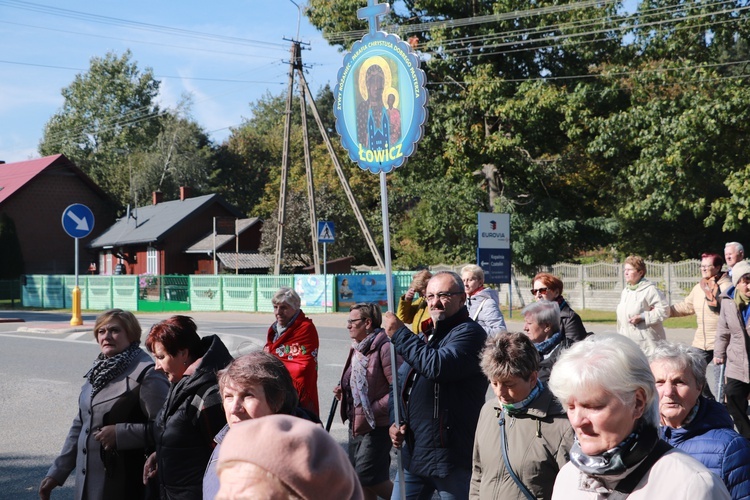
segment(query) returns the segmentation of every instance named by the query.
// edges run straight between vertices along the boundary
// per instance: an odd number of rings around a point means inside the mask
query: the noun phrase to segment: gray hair
[[[487,338],[484,348],[480,356],[480,365],[483,372],[489,380],[495,382],[516,376],[528,381],[532,373],[539,371],[540,360],[538,351],[528,336],[523,333],[502,332]]]
[[[560,310],[558,302],[543,300],[537,302],[533,302],[524,308],[521,312],[524,317],[530,315],[537,324],[544,325],[549,325],[553,334],[560,331]]]
[[[706,383],[706,361],[701,351],[693,347],[681,344],[670,342],[665,340],[657,343],[652,353],[649,357],[649,361],[652,363],[659,361],[663,361],[669,364],[676,369],[683,370],[689,370],[693,375],[697,383],[698,388],[704,387]]]
[[[285,303],[292,307],[296,311],[300,309],[301,305],[301,299],[299,295],[292,288],[286,287],[281,287],[274,295],[271,300],[272,304],[275,306],[280,304]]]
[[[441,271],[434,274],[430,281],[431,281],[440,276],[449,275],[451,278],[454,284],[450,287],[456,289],[451,291],[457,291],[464,292],[464,286],[462,278],[456,273],[452,271]]]
[[[725,249],[731,246],[733,246],[736,252],[742,253],[744,256],[744,248],[742,244],[738,242],[729,242],[725,244]]]
[[[461,275],[466,273],[470,273],[473,278],[480,280],[484,283],[485,277],[485,273],[483,269],[479,266],[474,264],[469,264],[464,266],[461,271]]]
[[[562,353],[553,367],[549,381],[549,387],[564,406],[574,397],[579,397],[595,389],[605,390],[619,399],[626,405],[634,404],[636,392],[640,389],[645,392],[646,402],[642,419],[644,423],[653,427],[658,427],[660,420],[658,409],[658,400],[654,377],[646,355],[636,343],[621,334],[604,334],[590,336],[583,340],[575,343]]]

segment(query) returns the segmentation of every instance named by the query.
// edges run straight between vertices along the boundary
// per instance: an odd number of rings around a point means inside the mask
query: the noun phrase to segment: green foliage
[[[24,271],[24,263],[20,243],[14,221],[5,213],[0,213],[0,279],[17,279]]]
[[[131,54],[128,50],[120,57],[110,52],[104,58],[94,57],[87,73],[77,75],[71,85],[61,90],[65,101],[62,108],[47,122],[39,148],[40,155],[49,155],[63,153],[105,190],[120,202],[126,200],[129,186],[128,171],[118,167],[118,158],[123,150],[131,152],[148,149],[163,128],[158,118],[160,112],[156,101],[159,85],[150,68],[142,72],[137,67],[136,63],[130,61]]]

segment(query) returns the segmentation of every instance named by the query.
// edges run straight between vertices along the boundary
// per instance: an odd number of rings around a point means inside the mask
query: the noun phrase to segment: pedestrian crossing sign
[[[319,243],[333,243],[335,238],[334,227],[333,222],[329,221],[318,221],[318,239],[317,237]]]

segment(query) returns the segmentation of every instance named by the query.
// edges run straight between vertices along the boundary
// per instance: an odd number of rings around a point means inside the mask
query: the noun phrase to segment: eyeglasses
[[[532,288],[530,291],[533,296],[537,295],[538,293],[545,294],[547,293],[548,289],[547,287],[540,287],[542,288],[534,289]]]
[[[357,319],[351,320],[347,320],[347,326],[351,326],[355,324],[357,322],[365,320],[367,318],[359,318]]]
[[[431,294],[425,295],[425,299],[429,302],[431,302],[437,299],[441,301],[444,301],[448,299],[452,296],[459,295],[463,294],[465,292],[440,292],[436,294]]]

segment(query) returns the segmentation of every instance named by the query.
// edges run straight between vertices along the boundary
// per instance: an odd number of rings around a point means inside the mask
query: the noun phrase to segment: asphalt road
[[[36,491],[49,466],[59,452],[77,408],[77,401],[84,375],[99,351],[91,333],[95,314],[84,314],[84,327],[70,327],[71,313],[0,311],[0,500],[38,498]],[[332,389],[338,382],[351,343],[345,325],[347,315],[343,313],[311,315],[320,335],[319,368],[319,387],[321,419],[326,422],[332,401]],[[268,327],[274,319],[270,314],[226,313],[207,313],[191,312],[201,335],[218,334],[234,356],[262,348]],[[153,324],[167,317],[168,313],[155,314],[137,314],[145,334]],[[337,417],[330,432],[338,442],[345,446],[347,438],[346,428]],[[73,499],[73,485],[70,479],[64,486],[53,491],[53,499]],[[692,338],[691,330],[675,330],[668,333],[670,339],[687,342]],[[613,325],[592,325],[589,329],[599,333],[615,331]],[[509,321],[510,329],[520,331],[523,325],[518,316]],[[24,319],[24,322],[5,322],[12,318]]]

